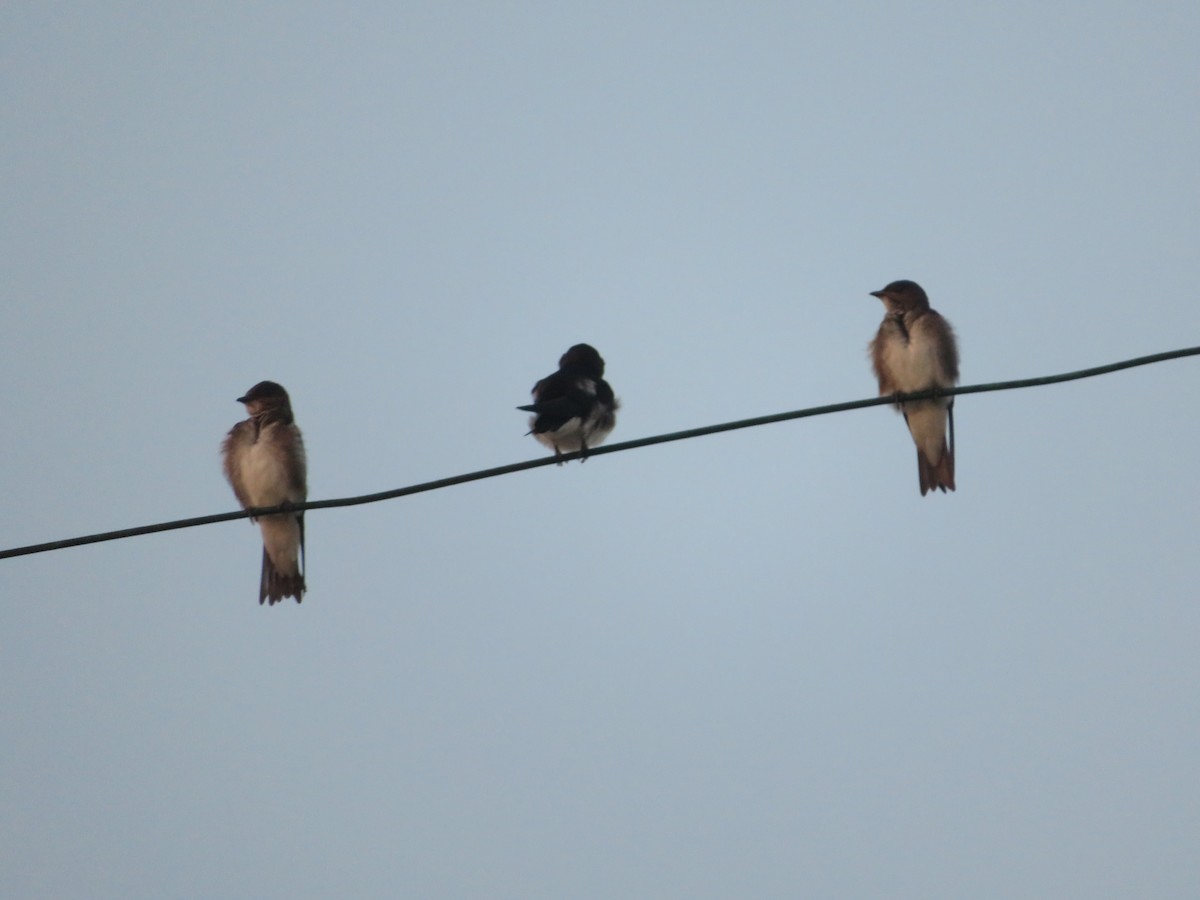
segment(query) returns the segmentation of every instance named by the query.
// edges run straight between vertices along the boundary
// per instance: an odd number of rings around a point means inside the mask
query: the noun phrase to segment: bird
[[[261,381],[236,400],[244,404],[249,417],[233,426],[222,443],[224,473],[243,509],[303,503],[307,497],[305,452],[301,432],[295,423],[288,394],[282,386],[272,381]],[[301,511],[267,514],[256,519],[262,533],[263,549],[259,602],[272,605],[292,596],[299,604],[306,589],[304,574],[304,519]]]
[[[953,387],[959,379],[959,357],[955,335],[949,323],[930,306],[926,293],[916,282],[899,279],[870,294],[884,302],[885,314],[874,339],[870,344],[870,353],[881,396]],[[915,401],[898,402],[895,407],[903,414],[917,448],[919,483],[922,497],[931,490],[955,491],[955,460],[953,410],[954,396]]]
[[[516,409],[533,413],[529,420],[530,431],[540,443],[553,450],[560,466],[564,453],[579,451],[582,459],[586,459],[589,448],[599,445],[613,429],[619,404],[610,386],[603,378],[605,364],[599,353],[590,345],[583,343],[570,347],[560,358],[558,370],[537,382],[532,389],[533,403]]]

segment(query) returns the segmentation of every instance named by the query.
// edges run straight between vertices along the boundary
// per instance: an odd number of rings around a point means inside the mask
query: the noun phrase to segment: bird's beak
[[[870,292],[870,295],[877,298],[882,299],[886,296],[886,292],[884,290],[881,290]]]
[[[236,402],[243,403],[243,404],[247,402],[247,397],[243,396],[244,397],[239,397]]]

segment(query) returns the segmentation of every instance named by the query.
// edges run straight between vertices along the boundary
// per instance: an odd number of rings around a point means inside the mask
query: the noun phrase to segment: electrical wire
[[[1118,371],[1200,354],[1200,347],[1190,347],[1055,375],[886,396],[832,404],[706,426],[605,445],[588,451],[588,458],[654,445],[769,424],[906,401],[1035,387],[1094,377]],[[248,509],[183,519],[0,550],[0,559],[4,559],[137,536],[283,512],[354,506],[388,500],[554,464],[561,461],[553,455],[375,493],[274,507]],[[580,451],[562,455],[561,462],[582,458]]]

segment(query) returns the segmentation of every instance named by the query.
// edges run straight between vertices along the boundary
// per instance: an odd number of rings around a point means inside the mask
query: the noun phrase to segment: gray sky
[[[1194,897],[1200,878],[1200,657],[1197,360],[1183,360],[1064,386],[962,398],[957,405],[958,494],[920,497],[912,442],[896,414],[880,407],[607,456],[308,518],[309,593],[302,606],[258,607],[258,532],[241,521],[0,562],[0,895],[30,897]],[[1047,374],[1198,343],[1200,8],[1195,3],[837,4],[84,4],[10,1],[0,9],[3,91],[0,377],[4,392],[1,547],[235,508],[217,453],[247,387],[267,377],[287,386],[309,449],[312,499],[376,491],[542,455],[515,408],[572,342],[594,343],[623,406],[613,441],[873,394],[865,348],[883,312],[869,292],[896,278],[917,279],[960,334],[964,384]]]

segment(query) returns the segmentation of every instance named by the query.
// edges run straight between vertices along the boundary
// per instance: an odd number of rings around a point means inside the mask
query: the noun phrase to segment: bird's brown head
[[[286,391],[280,384],[270,381],[262,381],[253,386],[244,396],[237,398],[238,402],[245,404],[249,415],[253,417],[272,411],[277,411],[282,419],[291,420],[290,400]]]
[[[929,303],[927,296],[922,288],[916,283],[910,280],[898,280],[890,283],[882,290],[871,292],[871,296],[881,299],[889,313],[928,309]]]
[[[590,345],[582,343],[573,346],[559,359],[559,369],[569,369],[590,375],[599,378],[603,376],[605,364],[599,353]]]

